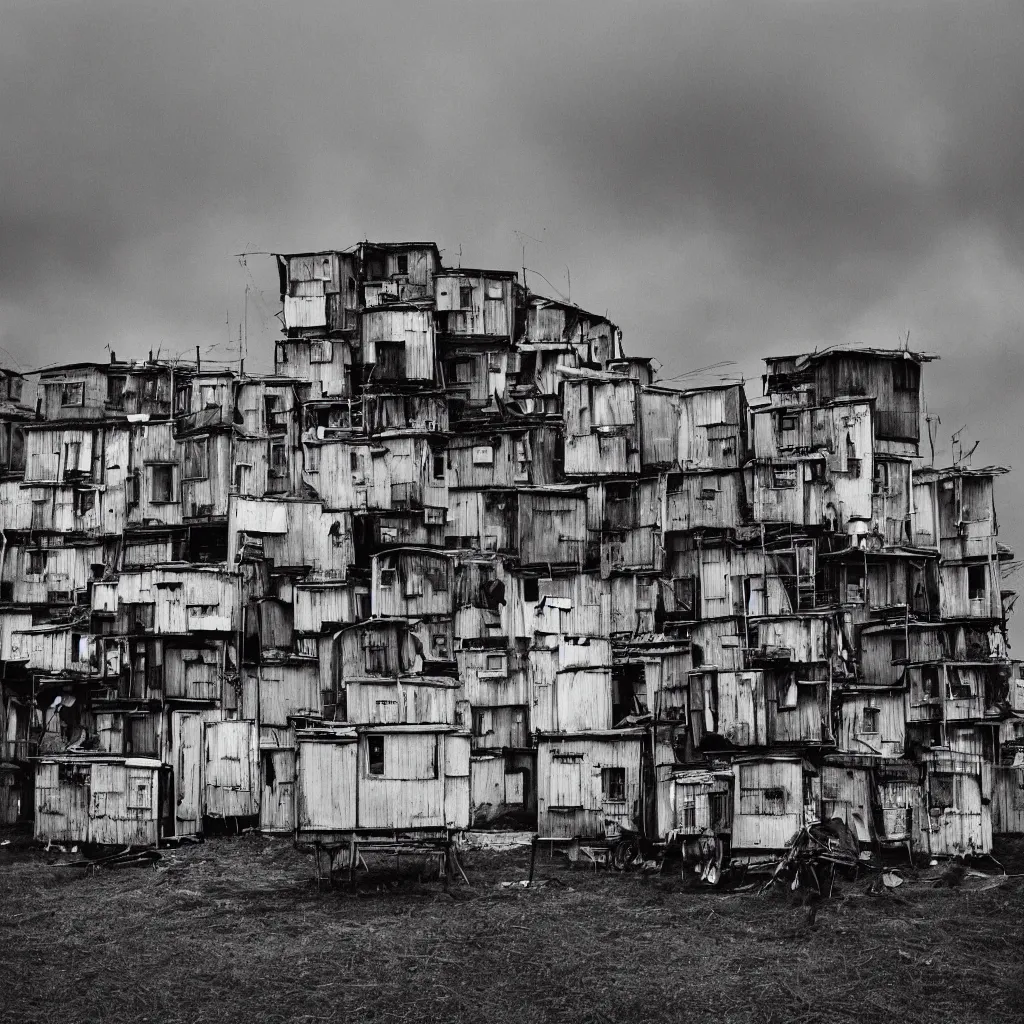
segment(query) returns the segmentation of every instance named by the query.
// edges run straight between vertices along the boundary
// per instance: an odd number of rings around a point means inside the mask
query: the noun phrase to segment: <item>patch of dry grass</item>
[[[836,898],[820,905],[811,925],[807,910],[790,896],[688,892],[676,878],[570,871],[563,860],[538,856],[537,876],[550,882],[537,890],[500,889],[499,881],[525,878],[530,851],[464,856],[473,888],[425,883],[381,873],[363,879],[357,890],[316,891],[312,861],[283,840],[247,835],[166,852],[159,866],[89,874],[53,863],[67,858],[0,847],[0,1021],[71,1022],[363,1021],[649,1022],[710,1019],[739,1022],[859,1021],[873,1022],[1019,1021],[1024,880],[1015,877],[985,892],[905,884],[895,898],[863,896],[864,884],[844,887]]]

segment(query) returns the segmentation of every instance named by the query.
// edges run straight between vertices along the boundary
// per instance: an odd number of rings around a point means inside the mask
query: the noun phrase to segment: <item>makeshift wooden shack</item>
[[[155,846],[161,837],[161,805],[163,793],[161,782],[161,761],[153,758],[129,758],[84,754],[47,755],[36,763],[34,838],[47,842],[80,842],[124,846]]]
[[[1024,834],[1024,757],[1020,757],[1020,765],[1014,763],[993,766],[993,789],[992,808],[993,830],[994,834]]]
[[[953,856],[990,854],[992,849],[992,765],[978,755],[958,753],[947,750],[932,750],[922,757],[924,768],[924,794],[917,821],[917,845],[920,850],[934,856]]]
[[[645,730],[638,728],[615,730],[595,730],[578,733],[542,733],[538,735],[537,766],[538,833],[543,839],[601,838],[623,825],[634,828],[638,814],[642,813],[641,750]]]
[[[506,748],[500,751],[488,751],[471,754],[470,762],[471,807],[472,825],[477,827],[498,819],[520,823],[532,828],[537,818],[536,750],[521,747],[517,749]]]
[[[816,807],[817,770],[800,756],[767,755],[737,758],[733,765],[735,798],[732,834],[732,849],[750,854],[761,852],[777,852],[785,849],[789,841],[806,823]]]
[[[441,831],[468,828],[470,820],[470,736],[447,724],[415,725],[375,725],[297,730],[297,826],[300,840],[328,842],[347,832],[401,832],[421,830]]]
[[[678,839],[697,838],[724,838],[731,832],[733,817],[733,771],[727,767],[706,769],[666,770],[658,780],[657,804],[658,836],[663,837],[673,836]]]

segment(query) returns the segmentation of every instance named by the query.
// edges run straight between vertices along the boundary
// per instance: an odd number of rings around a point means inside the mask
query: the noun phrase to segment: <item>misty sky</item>
[[[926,404],[941,417],[937,461],[948,462],[949,434],[966,424],[975,464],[1012,463],[1023,440],[1021,398],[1024,375],[1024,5],[905,3],[489,3],[149,3],[0,2],[0,357],[21,368],[80,359],[179,353],[234,359],[248,282],[248,368],[268,369],[277,307],[276,272],[270,257],[252,255],[242,267],[234,252],[345,248],[360,239],[435,239],[452,262],[506,269],[527,265],[532,289],[565,294],[621,324],[629,352],[656,356],[668,378],[726,360],[734,364],[684,382],[714,381],[718,372],[759,379],[759,356],[847,342],[919,348],[942,356],[925,370]],[[1024,464],[998,485],[1003,541],[1024,551]]]

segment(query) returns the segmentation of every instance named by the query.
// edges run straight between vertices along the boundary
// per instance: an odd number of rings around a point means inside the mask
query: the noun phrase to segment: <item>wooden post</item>
[[[531,854],[528,884],[532,884],[534,873],[537,849],[538,841],[538,836],[535,834],[531,846]]]

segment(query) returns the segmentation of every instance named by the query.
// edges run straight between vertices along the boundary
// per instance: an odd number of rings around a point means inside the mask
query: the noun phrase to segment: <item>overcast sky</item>
[[[234,359],[247,282],[249,367],[267,367],[277,322],[276,272],[270,257],[232,253],[345,247],[360,239],[436,239],[449,262],[516,269],[525,260],[534,290],[563,293],[621,324],[629,352],[656,356],[666,378],[728,360],[720,372],[758,379],[761,355],[847,342],[895,346],[910,332],[910,345],[942,356],[924,372],[927,407],[941,417],[937,461],[948,461],[950,432],[966,425],[976,464],[1011,463],[1024,438],[1021,422],[1024,372],[1024,4],[852,3],[473,3],[150,3],[0,2],[0,357],[26,368],[62,360],[140,356],[150,349]],[[1024,470],[999,484],[1003,540],[1024,550]]]

